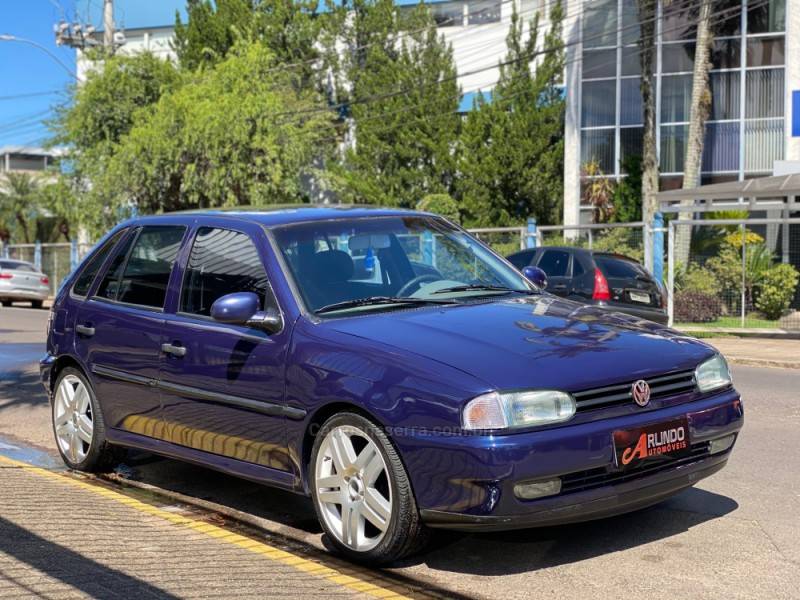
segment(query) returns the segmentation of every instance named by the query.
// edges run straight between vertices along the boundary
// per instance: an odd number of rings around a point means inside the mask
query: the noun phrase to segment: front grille
[[[576,401],[578,412],[603,408],[632,402],[631,387],[634,382],[632,382],[591,389],[573,393]],[[658,376],[645,379],[651,390],[651,400],[673,396],[693,391],[695,390],[694,371],[684,371],[666,375]]]
[[[666,458],[624,471],[611,471],[606,468],[600,468],[571,473],[562,477],[562,493],[569,493],[589,490],[603,486],[617,484],[636,479],[695,462],[710,455],[710,441],[692,444],[690,455],[677,459]]]

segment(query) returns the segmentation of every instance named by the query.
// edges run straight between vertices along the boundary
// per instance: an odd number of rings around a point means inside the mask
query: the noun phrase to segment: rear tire
[[[57,448],[65,464],[71,469],[87,472],[101,472],[111,470],[120,462],[124,455],[124,450],[108,444],[105,434],[105,425],[101,409],[90,383],[81,371],[72,367],[66,367],[58,374],[51,400],[51,419]]]
[[[41,309],[43,306],[43,301],[39,300],[35,300],[30,302],[33,309]]]
[[[383,430],[364,417],[355,413],[345,412],[336,415],[324,423],[314,442],[309,469],[311,492],[319,521],[332,544],[342,554],[354,561],[374,565],[390,563],[420,550],[428,540],[428,531],[422,523],[407,473],[395,448]]]
[[[2,302],[2,306],[7,307],[11,307],[12,305],[12,301],[8,300],[3,300]]]

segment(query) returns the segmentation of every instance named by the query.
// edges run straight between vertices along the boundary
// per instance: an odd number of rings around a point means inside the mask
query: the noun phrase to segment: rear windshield
[[[631,260],[616,258],[608,256],[595,255],[594,258],[597,265],[606,278],[633,279],[639,277],[650,277],[641,265]]]
[[[0,270],[4,269],[9,270],[15,270],[35,272],[35,270],[32,266],[27,263],[15,261],[2,260],[4,261],[0,261]]]

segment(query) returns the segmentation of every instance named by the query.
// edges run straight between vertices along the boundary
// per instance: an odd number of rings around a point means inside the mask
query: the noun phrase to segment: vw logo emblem
[[[646,406],[649,403],[651,392],[649,384],[643,380],[638,380],[632,384],[631,391],[632,397],[636,404],[642,407]]]

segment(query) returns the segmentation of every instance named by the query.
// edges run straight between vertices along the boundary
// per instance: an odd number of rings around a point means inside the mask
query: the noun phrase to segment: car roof
[[[138,217],[130,220],[127,224],[169,219],[184,222],[188,218],[198,216],[218,217],[246,221],[260,224],[267,227],[271,227],[296,223],[354,218],[399,216],[403,217],[414,216],[436,216],[426,212],[394,208],[376,207],[361,205],[296,204],[298,205],[279,205],[255,208],[247,207],[236,207],[228,209],[215,209],[193,210]]]

